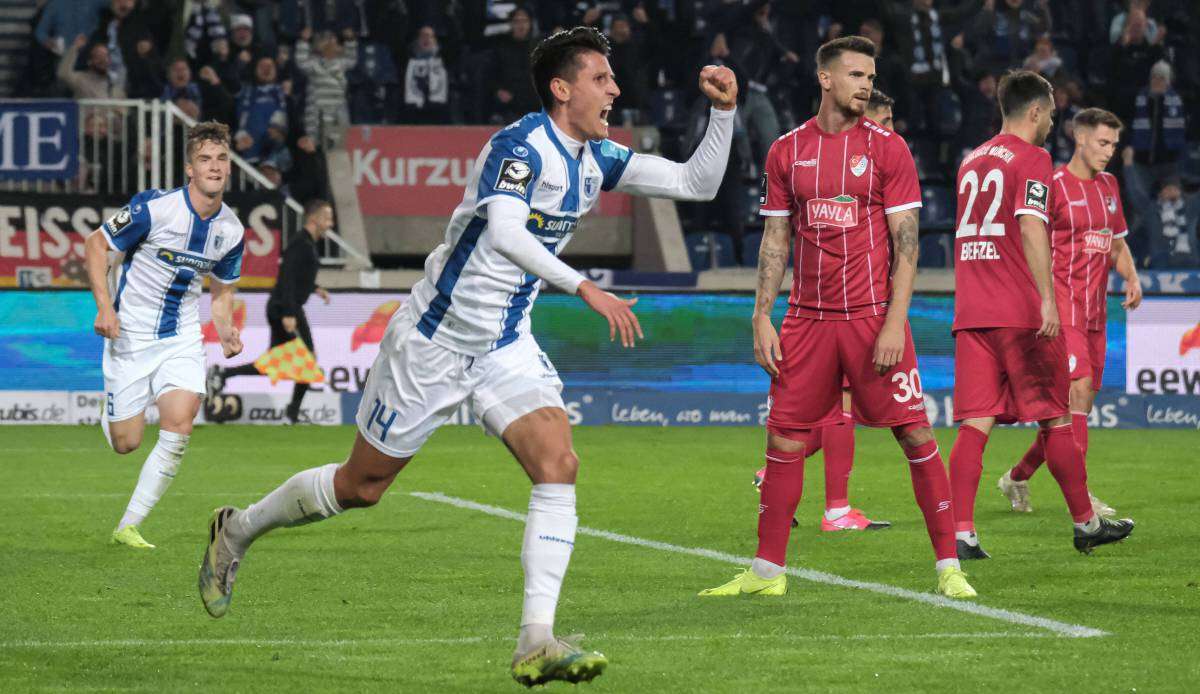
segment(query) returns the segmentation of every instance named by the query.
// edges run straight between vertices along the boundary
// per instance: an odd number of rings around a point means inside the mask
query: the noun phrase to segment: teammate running
[[[962,423],[950,459],[959,559],[983,559],[989,556],[980,546],[974,525],[974,507],[988,435],[996,422],[1038,421],[1038,439],[1051,472],[1061,488],[1075,525],[1074,546],[1081,551],[1125,538],[1135,526],[1132,520],[1109,521],[1093,511],[1088,491],[1084,456],[1076,445],[1068,405],[1069,383],[1067,347],[1060,331],[1060,314],[1053,287],[1050,244],[1046,232],[1054,191],[1050,156],[1042,147],[1052,124],[1052,85],[1037,73],[1021,70],[1004,75],[997,90],[1003,121],[1002,132],[973,151],[963,160],[958,175],[958,224],[955,243],[956,298],[953,330],[956,338],[955,419]]]
[[[823,449],[824,453],[825,508],[820,524],[821,532],[836,532],[846,530],[875,530],[891,528],[891,522],[870,519],[861,510],[850,506],[848,486],[854,460],[854,424],[848,381],[843,377],[842,390],[842,419],[838,423],[814,428],[805,443],[805,458],[811,457]],[[878,89],[873,89],[865,113],[865,117],[888,130],[892,129],[894,100]],[[760,489],[766,473],[765,466],[755,472],[755,487]],[[793,517],[792,527],[798,527],[798,521]],[[759,204],[765,204],[765,197]]]
[[[1142,292],[1132,254],[1124,239],[1128,231],[1117,180],[1105,170],[1115,151],[1123,124],[1117,116],[1100,108],[1089,108],[1079,112],[1072,121],[1076,149],[1069,164],[1057,168],[1052,177],[1050,227],[1056,301],[1066,342],[1070,380],[1069,405],[1075,439],[1086,460],[1088,448],[1088,416],[1092,409],[1096,392],[1101,390],[1106,348],[1107,286],[1110,266],[1115,268],[1125,281],[1124,309],[1133,310],[1141,304]],[[1027,482],[1046,458],[1040,441],[1037,437],[1020,462],[1000,478],[998,486],[1015,511],[1031,512]],[[1092,508],[1102,516],[1113,517],[1116,510],[1091,495]]]
[[[154,401],[160,413],[159,439],[144,464],[128,506],[112,536],[112,542],[140,549],[154,548],[141,535],[139,527],[177,475],[205,389],[205,363],[197,304],[204,276],[211,276],[212,314],[225,357],[235,356],[243,347],[232,321],[234,284],[239,280],[243,249],[243,227],[232,210],[221,201],[230,170],[229,127],[212,121],[193,126],[187,134],[185,171],[190,183],[172,191],[150,190],[139,193],[85,240],[85,263],[97,309],[94,331],[105,338],[102,359],[106,398],[100,426],[110,446],[119,454],[129,454],[140,446],[145,424],[145,410]],[[109,250],[125,253],[115,298],[109,295]]]
[[[907,319],[917,264],[918,209],[922,199],[912,157],[902,137],[863,118],[875,75],[875,45],[865,38],[853,36],[832,40],[819,48],[815,60],[823,98],[817,116],[775,141],[766,162],[765,201],[759,213],[767,217],[759,261],[759,281],[753,320],[756,360],[772,377],[767,433],[766,474],[762,487],[758,527],[758,550],[751,566],[726,584],[700,592],[701,597],[744,594],[783,595],[786,591],[786,549],[792,517],[802,494],[804,449],[811,430],[842,420],[841,384],[844,376],[849,381],[854,419],[869,426],[889,427],[907,456],[915,494],[935,550],[939,592],[953,598],[975,597],[955,554],[949,483],[925,411],[917,363]],[[788,241],[796,238],[794,282],[781,336],[770,320],[788,256]]]
[[[526,116],[494,135],[482,150],[461,204],[453,211],[444,242],[427,258],[425,278],[413,288],[411,299],[392,317],[366,384],[357,417],[358,433],[348,460],[303,471],[244,511],[226,506],[215,511],[198,582],[203,602],[214,618],[227,612],[238,567],[249,545],[269,530],[323,520],[351,508],[373,506],[431,434],[466,401],[490,433],[501,438],[533,482],[521,557],[524,574],[524,606],[511,675],[528,687],[554,680],[587,681],[602,673],[608,659],[553,635],[554,614],[576,535],[575,482],[578,465],[557,372],[531,335],[529,313],[542,279],[579,298],[608,321],[611,338],[630,348],[642,334],[629,302],[605,292],[557,259],[581,217],[597,203],[601,189],[685,200],[709,200],[715,195],[727,165],[738,84],[729,68],[709,66],[700,71],[699,87],[713,104],[707,133],[686,165],[638,153],[607,139],[614,99],[620,94],[607,59],[610,44],[593,28],[577,27],[543,39],[531,56],[533,80],[545,110]]]

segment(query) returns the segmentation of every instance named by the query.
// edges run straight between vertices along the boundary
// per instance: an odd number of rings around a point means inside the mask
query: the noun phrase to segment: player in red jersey
[[[864,118],[875,74],[875,44],[853,35],[828,42],[817,51],[816,63],[823,98],[817,116],[775,141],[767,157],[761,214],[767,218],[759,259],[759,281],[753,320],[756,360],[772,377],[767,433],[767,469],[761,492],[757,554],[750,568],[722,586],[704,591],[700,595],[785,594],[786,588],[785,558],[791,520],[802,493],[805,442],[812,430],[842,419],[841,390],[843,376],[849,381],[854,419],[866,425],[891,428],[907,457],[915,494],[935,549],[939,591],[948,597],[965,598],[976,594],[961,571],[955,552],[949,481],[926,415],[907,315],[916,271],[918,215],[921,199],[915,165],[902,137]],[[793,286],[781,334],[777,333],[770,316],[788,258],[788,241],[795,237]]]
[[[825,493],[825,508],[820,525],[822,532],[888,529],[891,522],[869,519],[862,511],[850,505],[848,486],[854,460],[854,424],[848,379],[842,378],[842,420],[836,424],[814,428],[806,442],[805,453],[806,459],[824,449]],[[887,129],[892,130],[894,100],[879,89],[873,89],[865,113],[866,118]],[[760,488],[766,473],[765,465],[755,473],[755,487]],[[792,527],[798,527],[798,522],[793,518]]]
[[[1132,520],[1111,521],[1096,514],[1091,506],[1082,451],[1076,446],[1068,406],[1068,357],[1052,280],[1051,255],[1046,229],[1052,196],[1052,168],[1049,154],[1041,148],[1052,124],[1052,86],[1037,73],[1021,70],[1004,75],[997,90],[1004,122],[1002,132],[964,157],[957,176],[958,222],[955,243],[956,302],[953,329],[956,338],[955,419],[961,423],[950,461],[959,559],[987,559],[975,533],[974,508],[987,438],[995,422],[1038,421],[1039,437],[1051,473],[1062,489],[1075,524],[1074,546],[1081,551],[1125,538],[1133,529]]]
[[[1128,232],[1116,177],[1104,171],[1113,155],[1123,126],[1118,116],[1097,107],[1082,110],[1072,119],[1076,149],[1070,162],[1054,171],[1051,184],[1051,240],[1056,300],[1067,348],[1070,380],[1069,404],[1075,440],[1086,460],[1088,448],[1087,418],[1093,407],[1095,392],[1100,390],[1105,360],[1106,336],[1106,294],[1110,267],[1115,267],[1126,283],[1123,306],[1130,311],[1137,308],[1143,297],[1134,261],[1124,238]],[[1031,512],[1027,481],[1044,461],[1044,451],[1038,438],[1019,463],[1002,477],[997,484],[1015,511]],[[1115,516],[1115,510],[1091,495],[1092,509],[1104,516]]]

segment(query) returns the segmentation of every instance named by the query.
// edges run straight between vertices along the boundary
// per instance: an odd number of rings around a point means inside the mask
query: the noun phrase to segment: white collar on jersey
[[[550,125],[555,135],[569,155],[577,159],[580,157],[584,144],[572,138],[559,128],[552,118],[547,113],[546,120]]]

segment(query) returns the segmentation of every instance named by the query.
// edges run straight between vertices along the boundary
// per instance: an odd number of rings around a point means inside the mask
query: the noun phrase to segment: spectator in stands
[[[641,122],[641,114],[647,103],[650,80],[649,72],[650,56],[644,36],[634,31],[630,16],[619,14],[613,18],[608,34],[611,50],[609,61],[622,94],[614,106],[620,116],[618,121],[626,125]]]
[[[997,81],[993,74],[981,70],[977,75],[975,89],[966,93],[963,102],[963,125],[960,132],[958,144],[960,158],[999,132],[1000,126],[1000,115],[996,97]]]
[[[1145,85],[1151,67],[1163,57],[1163,48],[1151,41],[1148,35],[1148,19],[1143,9],[1131,7],[1120,38],[1112,54],[1112,64],[1109,76],[1109,94],[1114,112],[1125,122],[1133,122],[1134,100]],[[1157,38],[1161,41],[1166,32],[1160,32]]]
[[[781,43],[771,22],[771,0],[756,0],[748,7],[749,15],[737,20],[741,26],[728,35],[731,61],[737,68],[744,90],[744,101],[739,110],[741,116],[748,128],[753,150],[752,154],[754,162],[764,162],[770,145],[781,133],[780,120],[770,96],[770,89],[780,81],[779,73],[782,63],[797,64],[800,57]]]
[[[214,42],[228,39],[228,32],[221,13],[219,0],[206,0],[202,2],[196,2],[191,4],[191,14],[185,20],[186,27],[184,33],[184,49],[191,62],[196,65],[207,65],[211,60]]]
[[[303,35],[307,29],[312,35],[331,33],[337,36],[366,36],[370,30],[365,24],[365,17],[361,10],[362,4],[361,0],[282,0],[279,4],[279,23],[281,35],[287,40],[296,39],[304,40]]]
[[[1109,30],[1110,43],[1117,44],[1123,41],[1129,18],[1135,14],[1139,14],[1144,18],[1145,24],[1144,29],[1147,41],[1152,44],[1159,43],[1159,25],[1155,20],[1149,17],[1150,0],[1127,0],[1127,11],[1119,13],[1113,17]]]
[[[1068,163],[1074,154],[1075,144],[1073,130],[1073,118],[1080,109],[1079,105],[1082,101],[1082,86],[1076,81],[1055,83],[1053,93],[1055,108],[1051,130],[1045,143],[1045,147],[1051,155],[1054,166]]]
[[[358,48],[352,31],[344,30],[345,46],[341,44],[336,36],[328,32],[322,32],[314,37],[311,29],[306,28],[301,32],[300,41],[296,44],[295,63],[307,79],[307,99],[305,108],[304,125],[306,134],[316,139],[318,146],[323,146],[327,138],[336,135],[338,129],[351,123],[347,98],[347,72],[357,64]]]
[[[254,22],[251,16],[246,14],[236,14],[230,18],[230,49],[236,62],[240,79],[243,83],[251,81],[253,71],[257,71],[257,63],[255,58],[262,53],[261,44],[256,38],[254,30]]]
[[[978,67],[997,73],[1021,65],[1032,51],[1036,39],[1050,30],[1050,15],[1047,0],[1036,0],[1036,7],[1026,7],[1024,0],[985,0],[982,11],[975,18],[968,32],[967,41],[974,49],[974,57]]]
[[[1177,177],[1178,162],[1185,149],[1185,116],[1183,99],[1172,87],[1172,67],[1164,61],[1159,61],[1150,69],[1150,85],[1136,96],[1130,143],[1135,153],[1135,161],[1137,165],[1146,169],[1144,173],[1150,185],[1167,178]]]
[[[228,124],[235,122],[235,112],[233,100],[221,86],[219,78],[211,67],[205,66],[199,72],[199,81],[193,81],[190,67],[187,60],[181,57],[170,62],[167,73],[167,82],[160,97],[163,101],[171,101],[187,115],[195,120],[215,120]]]
[[[1123,153],[1125,192],[1131,204],[1129,208],[1137,212],[1137,224],[1143,235],[1149,239],[1149,266],[1159,268],[1200,266],[1200,244],[1197,233],[1197,226],[1200,222],[1200,194],[1184,195],[1178,178],[1172,177],[1165,179],[1156,196],[1152,197],[1152,188],[1143,171],[1134,162],[1133,150],[1127,148]]]
[[[94,32],[99,22],[101,11],[109,4],[109,0],[48,0],[35,29],[34,36],[38,43],[57,56],[62,56],[72,41],[79,35],[88,36]]]
[[[532,111],[540,110],[540,104],[529,76],[529,57],[533,46],[532,41],[533,20],[529,11],[523,7],[518,7],[509,14],[510,35],[498,38],[494,49],[495,61],[489,121],[493,123],[505,123],[513,121]]]
[[[985,0],[962,0],[953,6],[934,9],[933,0],[913,0],[907,5],[895,2],[884,2],[881,7],[891,24],[891,35],[896,44],[901,62],[909,66],[907,95],[891,94],[907,105],[910,112],[902,115],[918,130],[932,127],[933,106],[940,101],[941,92],[950,87],[952,70],[950,49],[962,50],[964,42],[961,34],[951,36],[951,30],[965,20],[975,15],[983,6]]]
[[[443,124],[448,121],[449,109],[450,74],[441,55],[437,36],[432,26],[427,25],[420,28],[412,44],[404,73],[404,122],[418,124]]]
[[[1058,54],[1049,35],[1043,35],[1036,40],[1033,50],[1025,60],[1023,68],[1037,72],[1053,82],[1063,70],[1063,60]]]
[[[285,113],[277,112],[272,117],[267,129],[266,135],[261,142],[256,163],[257,169],[274,185],[278,188],[283,188],[283,194],[289,194],[284,182],[284,176],[291,170],[293,159],[287,144],[287,118]]]
[[[72,98],[83,99],[125,98],[125,90],[123,84],[113,82],[109,69],[109,53],[106,45],[102,43],[93,43],[88,45],[88,38],[80,33],[64,54],[59,64],[57,73],[59,80],[71,90]],[[74,70],[80,51],[84,46],[88,46],[86,70]]]
[[[208,64],[218,76],[224,89],[234,97],[241,92],[243,84],[242,70],[237,57],[231,54],[229,39],[222,38],[212,42],[212,52]]]
[[[109,71],[114,83],[125,84],[128,93],[132,96],[137,96],[141,91],[140,87],[147,81],[148,75],[127,75],[127,62],[135,60],[139,54],[145,55],[153,49],[152,37],[137,9],[135,0],[111,0],[109,7],[102,11],[100,21],[92,39],[106,44],[109,52]]]
[[[873,41],[877,48],[875,87],[891,95],[895,95],[896,112],[902,114],[907,113],[910,107],[905,98],[907,94],[907,71],[894,52],[888,51],[883,24],[877,18],[869,18],[861,23],[858,34]],[[896,130],[902,133],[906,130],[906,123],[903,117],[896,119]]]
[[[241,156],[251,163],[257,163],[269,145],[267,141],[268,131],[272,125],[282,129],[284,142],[287,138],[287,100],[282,86],[278,83],[275,61],[269,56],[263,56],[256,62],[254,84],[244,86],[237,98],[237,113],[238,125],[234,138],[235,148]]]

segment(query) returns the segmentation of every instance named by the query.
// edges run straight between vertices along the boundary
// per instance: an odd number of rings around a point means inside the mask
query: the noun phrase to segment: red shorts
[[[956,333],[956,354],[954,396],[954,420],[959,421],[967,418],[994,417],[1002,423],[1040,421],[1068,414],[1069,381],[1065,340],[1061,334],[1053,340],[1038,338],[1036,329],[1018,328],[963,329]]]
[[[1065,326],[1061,329],[1065,337],[1068,356],[1069,377],[1072,381],[1087,377],[1092,377],[1092,390],[1100,391],[1104,371],[1106,352],[1106,330],[1089,330]]]
[[[767,428],[784,437],[795,438],[800,432],[842,421],[842,389],[845,382],[852,396],[852,413],[856,421],[869,426],[890,427],[912,423],[928,424],[911,331],[905,325],[905,348],[900,362],[882,376],[874,372],[873,357],[875,342],[884,322],[884,316],[873,316],[852,320],[820,320],[791,317],[785,319],[780,336],[783,360],[779,362],[780,376],[771,382]]]

